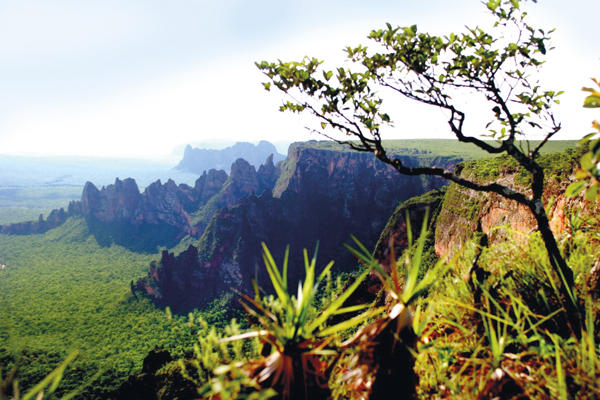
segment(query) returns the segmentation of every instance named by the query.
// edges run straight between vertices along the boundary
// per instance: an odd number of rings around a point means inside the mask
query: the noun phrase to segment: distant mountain
[[[285,160],[285,156],[277,152],[277,148],[269,142],[265,141],[261,141],[256,145],[246,142],[239,142],[232,146],[220,150],[212,149],[204,149],[194,148],[190,145],[186,145],[183,158],[175,168],[176,170],[190,172],[200,175],[205,171],[213,169],[224,170],[228,173],[231,165],[239,158],[246,160],[249,164],[257,168],[261,165],[264,160],[272,154],[274,163]]]

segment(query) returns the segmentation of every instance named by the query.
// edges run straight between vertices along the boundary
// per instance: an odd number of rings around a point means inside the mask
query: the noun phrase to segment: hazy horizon
[[[266,93],[261,84],[265,79],[253,63],[257,61],[298,60],[307,54],[339,64],[344,60],[343,48],[348,45],[369,44],[366,38],[370,30],[385,26],[386,22],[402,26],[417,24],[420,30],[440,34],[462,31],[464,26],[484,25],[488,17],[484,6],[478,1],[447,2],[432,0],[415,3],[388,1],[368,2],[364,0],[293,3],[268,0],[256,3],[233,0],[215,3],[188,0],[175,3],[151,3],[140,0],[74,3],[63,1],[48,3],[40,0],[26,3],[10,0],[0,5],[0,106],[0,154],[68,155],[130,158],[169,157],[172,149],[182,144],[212,139],[254,142],[263,139],[272,142],[323,139],[303,129],[310,122],[305,118],[277,111],[284,96],[276,91]],[[566,91],[555,111],[564,128],[555,138],[565,140],[575,140],[590,132],[589,124],[598,114],[581,107],[584,96],[580,89],[588,84],[590,77],[600,77],[593,18],[600,13],[600,2],[586,1],[570,4],[557,0],[524,4],[534,26],[545,29],[558,28],[552,36],[556,50],[550,52],[541,77],[543,87]],[[389,102],[392,107],[396,128],[387,131],[385,138],[450,138],[443,116],[438,110],[415,108],[394,100]]]

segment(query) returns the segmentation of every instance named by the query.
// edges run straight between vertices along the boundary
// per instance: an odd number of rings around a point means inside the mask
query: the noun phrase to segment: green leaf
[[[584,102],[583,107],[588,108],[596,108],[600,107],[600,93],[597,94],[599,95],[594,94],[589,96],[584,99]]]
[[[306,327],[305,330],[307,332],[311,332],[315,330],[318,326],[322,324],[332,315],[340,308],[347,299],[356,289],[362,282],[371,271],[374,268],[371,266],[356,279],[354,283],[332,302],[326,310],[325,310]]]
[[[335,313],[336,315],[353,312],[360,311],[367,308],[371,308],[373,306],[370,304],[363,304],[359,305],[351,306],[347,307],[338,309]]]
[[[264,85],[265,90],[270,91],[271,85],[271,83],[265,82],[267,83],[262,83],[263,87]]]
[[[544,43],[542,39],[541,38],[538,42],[538,49],[542,54],[546,54],[546,49]]]
[[[487,8],[491,11],[494,12],[500,4],[500,1],[502,0],[495,0],[497,1],[491,0],[486,3]]]
[[[327,328],[319,332],[317,336],[321,337],[325,337],[336,333],[341,331],[346,330],[358,325],[366,320],[379,314],[386,310],[386,307],[380,307],[370,311]]]
[[[288,291],[288,283],[287,281],[288,267],[289,253],[290,245],[286,246],[286,247],[283,264],[283,286],[284,290]]]
[[[562,367],[561,357],[560,355],[561,347],[557,335],[552,335],[551,337],[554,343],[555,350],[556,366],[556,378],[558,382],[559,400],[567,400],[569,396],[568,396],[566,376]]]
[[[598,184],[594,184],[590,186],[586,193],[586,198],[590,201],[595,201],[598,195],[598,188],[599,190]]]
[[[263,249],[263,257],[267,271],[272,283],[275,290],[281,302],[283,307],[286,307],[289,299],[289,295],[287,291],[288,290],[284,290],[284,284],[281,276],[273,258],[265,243],[262,243]]]
[[[585,186],[587,182],[583,181],[579,181],[577,182],[571,183],[567,188],[565,194],[566,197],[571,197],[576,195],[582,191]]]
[[[582,156],[580,160],[580,164],[582,168],[583,169],[587,171],[591,171],[594,166],[593,162],[592,161],[592,155],[589,151]]]

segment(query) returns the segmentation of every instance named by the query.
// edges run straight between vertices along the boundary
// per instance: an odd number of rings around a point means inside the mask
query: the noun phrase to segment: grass
[[[474,279],[466,276],[476,246],[471,244],[437,288],[427,299],[429,316],[433,329],[433,335],[421,338],[421,344],[431,344],[418,354],[416,370],[421,378],[419,389],[420,397],[453,398],[509,398],[520,395],[541,399],[560,398],[593,398],[600,388],[597,366],[600,361],[600,350],[597,345],[598,303],[592,300],[585,279],[600,251],[598,238],[593,234],[579,232],[574,236],[561,237],[561,245],[572,249],[568,262],[578,274],[577,300],[586,306],[586,327],[567,327],[561,303],[568,300],[558,296],[553,288],[558,282],[559,277],[547,275],[549,264],[541,238],[536,234],[529,236],[526,242],[509,241],[483,251],[481,264],[490,274],[488,278],[475,284],[482,296],[481,304],[474,303],[473,290],[465,278]]]
[[[591,267],[600,256],[600,240],[595,219],[577,220],[579,215],[572,215],[570,230],[557,238],[562,250],[567,251],[567,261],[578,279],[571,299],[562,297],[556,289],[561,278],[552,273],[543,242],[537,233],[526,235],[515,232],[505,241],[493,246],[481,248],[474,242],[467,243],[461,252],[443,266],[440,262],[436,269],[422,264],[421,251],[414,250],[400,257],[401,262],[389,273],[379,268],[386,294],[388,311],[373,316],[359,329],[339,330],[335,328],[327,348],[339,357],[321,359],[321,367],[330,372],[327,392],[340,399],[385,399],[393,386],[398,393],[409,393],[399,382],[413,371],[417,375],[416,397],[422,399],[572,399],[595,399],[600,390],[600,326],[597,288],[589,287]],[[269,380],[261,381],[244,371],[255,362],[266,362],[275,354],[270,351],[253,359],[227,365],[227,377],[213,382],[219,386],[221,399],[255,395],[259,398],[279,395],[267,391],[273,388]],[[583,326],[569,326],[564,307],[565,301],[575,301],[585,317]],[[372,257],[366,249],[352,250],[367,265]],[[273,303],[260,305],[261,313],[279,315]],[[385,354],[393,354],[395,346],[405,346],[411,350],[389,359]],[[262,325],[264,332],[251,334],[267,337],[279,329]],[[410,325],[417,338],[413,348],[411,335],[406,336],[405,327]],[[420,268],[428,269],[432,274],[417,282]],[[327,319],[317,317],[321,331],[328,332]],[[484,274],[473,273],[475,253],[480,253],[477,264]],[[283,282],[278,289],[279,297],[290,298]],[[247,391],[225,391],[232,382]],[[418,247],[423,248],[426,229],[424,225]],[[383,391],[377,388],[377,381],[390,383]],[[382,344],[392,346],[383,352],[376,350]],[[421,283],[427,281],[429,290],[422,290]],[[389,335],[383,334],[389,326],[393,328]],[[289,300],[289,304],[300,305],[299,301]],[[391,317],[399,319],[397,328]],[[405,359],[404,364],[398,364],[398,359]],[[382,376],[378,371],[389,371]]]

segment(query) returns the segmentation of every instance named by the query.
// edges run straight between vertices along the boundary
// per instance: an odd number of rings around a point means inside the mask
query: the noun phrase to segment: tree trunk
[[[581,331],[581,321],[578,307],[570,295],[574,293],[575,287],[574,276],[572,271],[561,254],[554,236],[549,224],[548,218],[542,203],[541,199],[537,199],[529,206],[537,222],[539,230],[545,245],[551,265],[561,280],[559,287],[560,299],[564,306],[570,326],[572,332],[575,336],[580,337]]]

